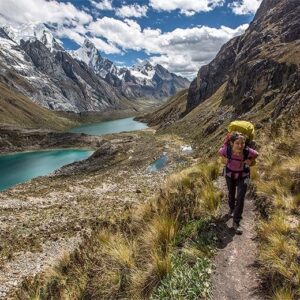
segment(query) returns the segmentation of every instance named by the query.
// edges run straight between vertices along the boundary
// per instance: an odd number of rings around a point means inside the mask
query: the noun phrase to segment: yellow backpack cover
[[[228,127],[228,131],[229,133],[234,132],[239,132],[247,136],[251,142],[254,138],[255,132],[254,126],[251,122],[239,120],[238,120],[231,122]]]

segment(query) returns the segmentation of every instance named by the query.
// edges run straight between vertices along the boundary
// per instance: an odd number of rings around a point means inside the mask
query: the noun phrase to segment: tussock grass
[[[278,180],[270,180],[268,181],[264,181],[258,182],[256,183],[257,193],[259,195],[272,198],[275,196],[287,196],[288,192],[288,188],[286,186],[282,186],[280,181]]]
[[[196,291],[205,298],[210,292],[209,273],[210,266],[206,259],[212,255],[215,244],[215,237],[209,225],[213,219],[218,217],[221,195],[212,182],[219,175],[219,166],[217,162],[206,164],[200,164],[171,175],[164,186],[153,200],[116,214],[109,220],[99,220],[99,225],[95,227],[91,235],[86,237],[83,245],[73,256],[65,260],[57,270],[40,280],[36,277],[35,288],[33,283],[27,285],[27,295],[35,295],[36,299],[109,299],[149,299],[153,291],[157,291],[163,282],[175,282],[179,294],[185,295],[185,299],[195,299]],[[171,293],[171,285],[167,284],[162,288],[166,294]],[[179,281],[186,276],[186,284],[190,279],[189,287]],[[20,300],[26,294],[21,294]]]
[[[148,299],[153,291],[160,283],[164,278],[170,274],[172,269],[171,262],[171,258],[170,253],[165,253],[164,257],[158,253],[153,253],[151,256],[149,261],[145,269],[141,270],[136,270],[138,271],[132,273],[132,284],[131,291],[133,299]]]
[[[274,195],[273,202],[275,207],[279,209],[280,208],[285,209],[283,210],[288,210],[293,213],[295,213],[295,214],[299,212],[300,204],[300,199],[299,194],[294,196],[290,194],[286,194],[288,195]]]
[[[135,266],[134,255],[136,246],[134,241],[132,241],[128,240],[119,234],[115,234],[117,235],[110,236],[110,238],[107,242],[103,244],[102,251],[103,254],[109,257],[112,263],[112,265],[116,265],[120,268],[125,269],[131,269]]]
[[[216,217],[218,216],[221,204],[222,194],[222,193],[218,191],[211,181],[210,183],[205,184],[205,187],[203,187],[199,196],[200,207],[203,209],[203,212],[211,216]]]
[[[162,256],[166,255],[169,251],[175,237],[177,233],[178,227],[176,218],[168,216],[155,216],[155,217],[148,226],[148,230],[146,230],[143,237],[148,248],[152,251],[158,253]]]
[[[272,300],[291,300],[295,299],[295,294],[293,292],[291,287],[284,287],[286,288],[281,288],[275,291],[272,297]]]
[[[300,252],[299,218],[300,210],[299,204],[300,182],[300,168],[299,141],[294,140],[293,136],[299,136],[300,132],[297,128],[293,135],[287,133],[282,129],[277,132],[276,136],[271,136],[264,135],[263,139],[259,142],[265,146],[260,151],[261,155],[255,180],[254,181],[257,197],[258,206],[261,210],[263,218],[258,224],[258,236],[260,240],[259,258],[259,262],[261,266],[261,274],[269,290],[270,297],[273,299],[290,299],[292,300],[300,298],[300,266],[299,262]]]
[[[265,220],[261,221],[258,225],[258,229],[259,233],[261,239],[267,241],[274,232],[283,235],[287,234],[289,231],[289,227],[285,219],[283,211],[279,211],[276,215],[274,215],[269,219],[271,220]]]
[[[163,279],[162,283],[156,290],[153,294],[150,299],[152,300],[159,299],[168,299],[172,300],[179,299],[209,299],[211,290],[210,273],[211,275],[211,263],[208,259],[202,258],[203,259],[197,258],[195,263],[191,268],[187,263],[184,255],[179,255],[172,258],[172,273],[168,276]]]

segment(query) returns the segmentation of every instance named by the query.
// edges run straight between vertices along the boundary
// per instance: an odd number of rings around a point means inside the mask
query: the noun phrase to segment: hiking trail
[[[232,219],[227,214],[228,210],[227,197],[227,189],[225,181],[223,177],[219,177],[216,183],[219,188],[225,192],[225,196],[222,203],[222,216],[221,220],[217,226],[219,241],[218,252],[214,259],[215,269],[212,280],[213,286],[212,300],[262,300],[258,275],[255,266],[257,254],[257,247],[255,227],[256,221],[255,222],[254,202],[247,193],[245,201],[243,216],[241,223],[241,227],[243,231],[242,235],[235,234],[232,228]]]

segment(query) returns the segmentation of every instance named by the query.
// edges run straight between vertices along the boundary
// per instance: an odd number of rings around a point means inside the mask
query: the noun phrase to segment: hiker
[[[250,166],[254,164],[255,160],[259,153],[246,145],[246,136],[238,132],[233,132],[228,135],[227,140],[219,151],[220,155],[225,158],[226,164],[224,171],[229,194],[228,205],[229,203],[229,215],[233,217],[233,227],[236,233],[241,233],[240,225],[240,221],[242,217],[245,195],[249,184],[250,174]]]

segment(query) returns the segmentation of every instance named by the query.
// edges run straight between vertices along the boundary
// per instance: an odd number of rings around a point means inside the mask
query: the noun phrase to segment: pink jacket
[[[227,168],[226,175],[231,177],[232,173],[231,171],[236,172],[235,177],[236,179],[239,175],[240,174],[238,173],[243,171],[242,176],[243,177],[249,176],[250,171],[245,171],[244,166],[245,168],[245,163],[243,160],[243,154],[239,155],[236,155],[232,153],[230,161],[226,164]],[[254,159],[258,156],[258,152],[251,148],[249,148],[249,154],[247,159]],[[226,158],[227,156],[227,145],[225,144],[220,148],[219,153],[220,155]]]

